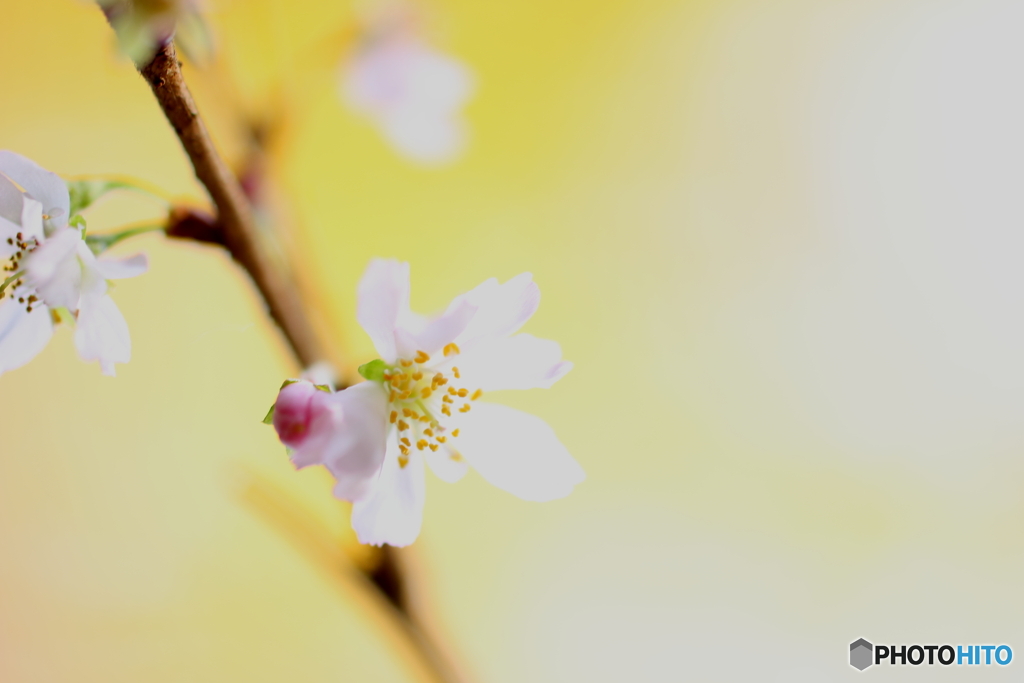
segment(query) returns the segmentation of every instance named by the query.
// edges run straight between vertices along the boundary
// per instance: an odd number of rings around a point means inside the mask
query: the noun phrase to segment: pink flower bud
[[[281,442],[291,448],[299,448],[314,431],[315,425],[324,423],[319,418],[330,412],[329,401],[331,394],[318,389],[309,381],[302,380],[287,385],[280,390],[275,406],[273,423]]]

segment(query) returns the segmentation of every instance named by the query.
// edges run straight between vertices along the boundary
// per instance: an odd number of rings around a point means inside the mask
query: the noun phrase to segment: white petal
[[[422,452],[425,456],[430,468],[437,477],[448,483],[455,483],[464,477],[469,468],[468,462],[457,451],[445,444],[436,451],[426,450]]]
[[[367,49],[358,53],[347,67],[344,75],[343,94],[353,108],[369,115],[384,116],[397,110],[406,110],[412,116],[423,118],[438,118],[452,114],[465,103],[474,88],[472,74],[461,62],[434,51],[417,40],[400,35],[379,36]]]
[[[127,323],[114,302],[107,294],[82,297],[74,339],[80,357],[85,361],[98,360],[104,375],[115,376],[114,363],[126,363],[130,361],[131,353],[131,343]]]
[[[439,317],[428,323],[422,331],[415,336],[416,350],[420,350],[432,355],[442,350],[444,346],[455,340],[467,326],[477,311],[477,307],[466,301],[461,301]]]
[[[56,233],[25,259],[26,281],[50,307],[65,307],[73,311],[78,310],[83,273],[82,265],[78,258],[77,249],[82,242],[80,232],[73,228],[64,228]]]
[[[12,222],[20,224],[21,215],[23,204],[23,193],[17,188],[13,182],[4,176],[0,174],[0,216]]]
[[[96,259],[96,268],[105,280],[123,279],[135,277],[145,273],[148,269],[148,260],[145,254],[138,254],[124,259]]]
[[[542,420],[532,415],[497,404],[474,403],[471,411],[458,419],[460,435],[453,443],[474,468],[490,483],[525,500],[546,501],[567,496],[585,477],[583,470],[558,439],[553,430]]]
[[[409,308],[409,264],[391,260],[374,259],[369,265],[358,286],[358,303],[357,318],[360,324],[371,338],[378,353],[386,362],[394,362],[397,356],[395,337],[395,327],[401,313]]]
[[[419,49],[413,50],[406,66],[406,80],[405,105],[423,116],[453,114],[467,102],[474,88],[474,79],[469,69],[462,62],[420,45]]]
[[[79,287],[79,293],[81,297],[92,296],[101,296],[108,291],[108,282],[101,270],[99,260],[84,241],[80,239],[76,246],[76,257],[81,276]]]
[[[305,369],[302,373],[301,377],[317,385],[325,385],[334,390],[338,383],[339,375],[337,369],[330,361],[317,361]]]
[[[387,405],[387,395],[377,382],[363,382],[335,394],[334,399],[341,408],[342,420],[340,429],[336,430],[328,448],[323,457],[323,462],[337,480],[333,495],[343,500],[356,501],[366,497],[372,489],[384,458],[388,432]]]
[[[519,334],[511,337],[494,339],[478,344],[467,352],[448,359],[447,365],[454,365],[458,367],[464,383],[470,390],[481,389],[485,391],[542,388],[548,388],[571,370],[573,366],[571,362],[563,361],[560,345],[552,340],[540,339],[528,334]]]
[[[492,278],[459,298],[470,302],[478,307],[478,312],[457,342],[460,346],[467,348],[480,341],[496,337],[508,336],[519,330],[537,310],[540,302],[540,290],[532,280],[532,274],[527,272],[519,275],[500,285]]]
[[[53,325],[48,307],[41,303],[34,306],[31,313],[26,312],[26,307],[6,297],[0,304],[0,374],[23,366],[35,357],[48,344],[53,332]]]
[[[398,547],[409,545],[418,537],[421,528],[425,493],[425,472],[420,452],[412,454],[405,467],[400,467],[398,457],[397,436],[393,433],[388,441],[388,450],[378,481],[369,497],[353,506],[351,521],[361,543],[375,545],[387,544]]]
[[[65,226],[69,218],[70,201],[67,187],[64,181],[54,173],[44,169],[34,162],[14,152],[3,150],[0,154],[0,172],[22,187],[32,198],[41,202],[45,213],[51,217],[46,226],[52,230]]]
[[[40,202],[23,195],[23,204],[20,222],[23,239],[27,240],[34,237],[41,243],[44,239],[44,233],[43,206]]]
[[[458,117],[446,115],[425,115],[411,108],[404,108],[390,113],[381,119],[382,126],[385,136],[395,149],[410,159],[426,164],[440,164],[454,159],[466,148],[467,136],[465,123]]]

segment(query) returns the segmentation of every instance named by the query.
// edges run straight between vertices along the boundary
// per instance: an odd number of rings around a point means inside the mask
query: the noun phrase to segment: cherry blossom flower
[[[144,64],[150,61],[162,44],[174,38],[191,59],[203,59],[210,50],[210,35],[200,15],[202,0],[97,0],[115,30],[121,50],[137,64]]]
[[[507,407],[478,400],[487,392],[502,389],[548,388],[571,369],[571,363],[562,360],[558,343],[515,332],[535,313],[541,295],[528,272],[501,284],[492,279],[454,300],[443,314],[430,320],[409,310],[409,266],[405,263],[377,259],[371,263],[359,286],[358,320],[382,357],[359,368],[367,381],[336,393],[314,396],[308,387],[286,386],[281,393],[290,416],[274,423],[287,446],[291,433],[300,433],[292,459],[298,467],[324,463],[337,479],[336,496],[353,501],[352,525],[363,544],[403,546],[413,542],[420,532],[425,494],[425,467],[447,482],[459,481],[471,466],[490,483],[526,500],[545,501],[567,496],[585,477],[582,470],[546,423],[534,416]]]
[[[368,19],[369,26],[355,52],[343,67],[341,85],[342,96],[351,107],[374,121],[390,144],[403,155],[421,163],[434,164],[449,161],[458,155],[465,146],[466,130],[460,112],[473,91],[473,78],[467,67],[457,60],[433,49],[422,39],[408,10],[402,4]]]
[[[384,440],[386,436],[386,422],[378,418],[386,402],[382,393],[369,383],[360,384],[351,391],[334,392],[326,385],[315,385],[307,380],[289,380],[280,391],[273,410],[273,423],[280,439],[290,450],[292,463],[299,469],[312,465],[324,465],[336,477],[335,496],[349,501],[366,497],[371,492],[374,479],[384,455]],[[356,430],[347,428],[346,422],[365,423],[366,429]]]
[[[21,156],[9,151],[0,151],[0,258],[6,259],[3,298],[0,302],[0,374],[21,367],[41,352],[52,336],[54,327],[63,317],[60,311],[67,311],[67,318],[76,320],[75,345],[84,361],[99,361],[103,374],[115,375],[114,364],[129,362],[131,347],[127,324],[108,293],[108,280],[133,277],[147,271],[146,256],[138,255],[122,260],[97,258],[85,241],[81,229],[68,224],[70,201],[67,186],[59,177]]]

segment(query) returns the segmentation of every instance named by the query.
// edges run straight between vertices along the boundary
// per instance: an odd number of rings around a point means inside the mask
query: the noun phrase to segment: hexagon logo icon
[[[859,670],[862,671],[869,667],[873,664],[873,644],[862,638],[850,644],[850,665]]]

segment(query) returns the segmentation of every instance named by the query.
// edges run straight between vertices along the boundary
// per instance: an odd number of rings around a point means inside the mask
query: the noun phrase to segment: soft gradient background
[[[283,211],[349,369],[373,357],[371,345],[354,323],[355,284],[371,256],[394,256],[412,262],[414,307],[429,312],[485,278],[533,271],[545,301],[526,331],[559,340],[577,368],[553,389],[500,397],[547,419],[589,473],[589,479],[565,501],[531,505],[490,487],[473,473],[454,487],[431,478],[423,534],[406,558],[430,620],[477,682],[772,681],[909,680],[1012,680],[1021,667],[853,671],[846,663],[849,642],[1008,643],[1024,658],[1024,466],[1024,160],[1024,4],[1016,0],[603,0],[441,0],[425,6],[433,42],[471,65],[478,79],[469,152],[452,166],[429,170],[401,160],[369,125],[339,105],[335,78],[353,11],[340,0],[209,0],[222,58],[213,69],[188,71],[198,100],[229,158],[244,153],[237,118],[274,115],[283,122],[270,153]],[[217,251],[148,237],[134,242],[151,256],[151,274],[119,285],[115,297],[133,329],[134,359],[112,381],[78,360],[66,330],[30,366],[0,378],[0,681],[21,682],[305,681],[426,681],[374,602],[344,568],[348,518],[320,472],[293,473],[271,430],[259,423],[283,378],[297,372],[244,277]],[[199,203],[204,196],[144,83],[116,53],[98,10],[78,0],[3,0],[0,27],[0,144],[63,174],[128,173]],[[158,204],[119,196],[89,214],[93,231],[160,214]]]

